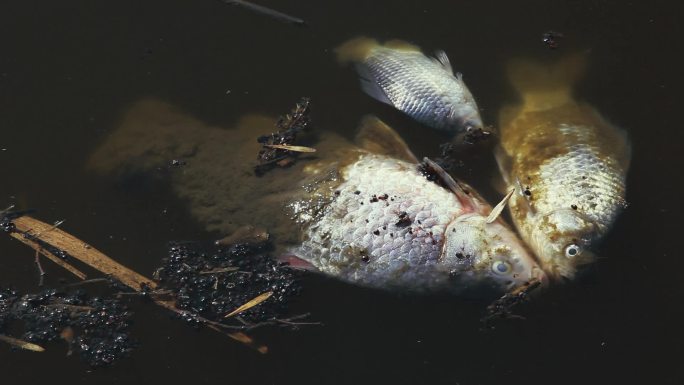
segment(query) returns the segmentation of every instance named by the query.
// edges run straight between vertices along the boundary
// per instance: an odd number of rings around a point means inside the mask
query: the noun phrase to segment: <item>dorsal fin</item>
[[[448,58],[447,54],[442,50],[439,50],[435,51],[435,60],[447,71],[452,74],[453,74],[453,69]],[[460,72],[459,75],[459,80],[460,78]]]
[[[376,117],[371,115],[366,115],[362,120],[358,131],[355,138],[357,145],[362,148],[371,153],[385,155],[418,164],[418,160],[401,137],[390,127]]]

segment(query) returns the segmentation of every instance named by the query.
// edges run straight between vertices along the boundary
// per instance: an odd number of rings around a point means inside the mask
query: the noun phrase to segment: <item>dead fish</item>
[[[438,50],[434,58],[425,56],[418,47],[402,41],[390,41],[383,45],[372,39],[362,37],[348,41],[336,49],[337,57],[342,62],[353,62],[360,77],[362,89],[370,96],[394,107],[420,122],[433,128],[447,131],[454,135],[482,132],[483,125],[475,99],[465,84],[460,73],[454,73],[446,53]]]
[[[446,174],[437,172],[440,184],[427,177],[407,145],[392,129],[375,118],[365,119],[353,143],[331,132],[319,131],[314,145],[317,151],[301,157],[290,167],[271,171],[261,176],[254,174],[254,157],[262,146],[255,138],[273,131],[276,120],[259,117],[242,118],[233,129],[209,126],[162,102],[148,100],[135,104],[122,120],[122,125],[95,151],[89,163],[90,169],[97,172],[158,173],[171,158],[188,161],[182,170],[169,169],[168,178],[174,193],[187,204],[191,214],[210,231],[245,237],[245,226],[267,235],[274,247],[274,254],[298,267],[329,275],[355,284],[379,288],[465,291],[483,286],[501,290],[517,287],[534,278],[543,279],[544,275],[516,235],[508,228],[485,201],[467,187],[454,181]]]
[[[625,181],[630,159],[630,145],[625,133],[605,120],[592,106],[575,101],[570,90],[585,69],[584,56],[576,55],[567,57],[551,67],[525,60],[513,60],[508,67],[509,78],[522,97],[522,105],[504,108],[500,115],[500,145],[497,158],[505,180],[516,191],[509,204],[514,223],[525,240],[537,255],[544,270],[552,277],[572,278],[579,267],[592,262],[595,258],[590,248],[609,231],[621,209],[625,206]]]
[[[508,291],[535,278],[544,280],[543,273],[516,235],[497,217],[488,218],[493,208],[468,187],[447,179],[441,186],[428,178],[401,139],[387,126],[375,118],[366,118],[356,141],[376,151],[372,153],[362,148],[356,149],[354,159],[339,169],[339,183],[330,191],[316,191],[311,194],[331,195],[330,201],[315,216],[302,208],[307,206],[306,199],[290,203],[296,218],[304,214],[303,241],[299,245],[290,249],[287,260],[297,266],[312,269],[357,284],[370,287],[461,291],[485,286]]]

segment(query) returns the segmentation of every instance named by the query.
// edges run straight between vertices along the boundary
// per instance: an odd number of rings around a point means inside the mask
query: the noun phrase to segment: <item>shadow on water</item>
[[[218,129],[233,128],[244,114],[278,116],[303,95],[312,97],[314,126],[350,139],[361,116],[372,112],[397,129],[418,156],[435,155],[444,138],[360,93],[353,71],[336,65],[331,49],[354,35],[407,39],[429,49],[444,48],[478,100],[486,123],[496,124],[499,108],[517,97],[504,76],[503,63],[512,56],[547,58],[576,48],[589,51],[588,73],[578,86],[577,95],[598,109],[608,120],[628,131],[634,147],[627,192],[629,205],[601,246],[599,262],[578,280],[545,293],[521,309],[527,320],[504,322],[491,331],[479,331],[482,302],[446,296],[412,296],[358,288],[321,277],[307,276],[292,312],[310,312],[326,326],[293,331],[262,329],[254,335],[269,345],[270,353],[263,356],[206,331],[195,331],[156,308],[133,302],[134,318],[132,333],[142,344],[131,357],[110,368],[91,371],[76,359],[66,359],[60,344],[40,355],[0,348],[3,384],[42,383],[59,380],[74,383],[275,383],[524,384],[552,381],[556,383],[682,383],[675,359],[682,356],[681,301],[683,293],[677,218],[682,184],[674,166],[681,164],[682,131],[676,127],[680,54],[676,50],[678,4],[667,2],[575,1],[471,2],[261,2],[305,19],[309,27],[298,28],[216,1],[93,2],[69,0],[57,2],[28,1],[6,4],[0,16],[0,150],[3,172],[0,194],[6,204],[37,208],[43,220],[67,219],[64,228],[137,271],[149,274],[159,265],[170,240],[214,240],[222,234],[208,231],[189,214],[192,209],[161,177],[105,178],[85,168],[89,155],[123,121],[125,112],[143,97],[161,100]],[[34,291],[38,280],[30,251],[15,241],[0,240],[3,259],[0,283]],[[495,163],[491,157],[476,153],[462,175],[492,201],[497,201],[491,182]],[[563,32],[557,50],[550,50],[541,40],[548,30]],[[47,286],[69,276],[48,265]]]

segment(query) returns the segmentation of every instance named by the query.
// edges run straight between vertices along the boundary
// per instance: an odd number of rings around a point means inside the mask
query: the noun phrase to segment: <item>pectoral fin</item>
[[[355,140],[358,146],[371,153],[385,155],[417,164],[418,160],[401,137],[390,127],[375,116],[368,115],[363,118]]]

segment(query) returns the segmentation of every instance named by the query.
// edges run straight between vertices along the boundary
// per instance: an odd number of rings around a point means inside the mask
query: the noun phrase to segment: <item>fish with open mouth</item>
[[[475,99],[464,82],[461,73],[455,73],[445,52],[437,51],[434,58],[424,55],[419,48],[406,42],[394,40],[381,44],[376,40],[364,37],[360,37],[344,43],[336,49],[338,60],[343,63],[353,62],[359,75],[362,89],[369,95],[377,100],[392,106],[420,122],[433,128],[446,131],[467,141],[473,141],[487,135]]]
[[[500,114],[500,145],[497,156],[504,179],[515,192],[508,203],[513,220],[523,238],[536,254],[541,265],[551,278],[572,278],[580,266],[590,263],[595,259],[591,249],[609,230],[625,203],[625,181],[630,159],[630,145],[625,132],[606,121],[592,106],[576,101],[572,96],[572,87],[585,68],[585,58],[580,55],[571,55],[552,66],[521,59],[510,62],[507,69],[510,80],[522,98],[521,105],[505,107]]]
[[[354,143],[329,132],[321,131],[317,142],[313,144],[317,151],[303,156],[287,168],[274,169],[261,176],[255,176],[253,159],[260,146],[254,138],[273,129],[264,118],[248,118],[231,130],[209,127],[163,103],[146,101],[134,107],[124,119],[122,127],[111,134],[90,160],[90,168],[102,172],[115,172],[119,170],[157,172],[171,159],[183,158],[183,167],[169,171],[171,187],[187,205],[194,217],[209,229],[229,233],[248,225],[266,227],[275,247],[275,253],[296,267],[319,272],[356,284],[370,287],[423,290],[476,291],[482,288],[504,291],[518,287],[534,279],[545,280],[544,274],[520,240],[498,215],[503,207],[499,205],[493,209],[469,187],[455,181],[429,159],[419,163],[401,138],[390,128],[375,118],[365,118]]]

